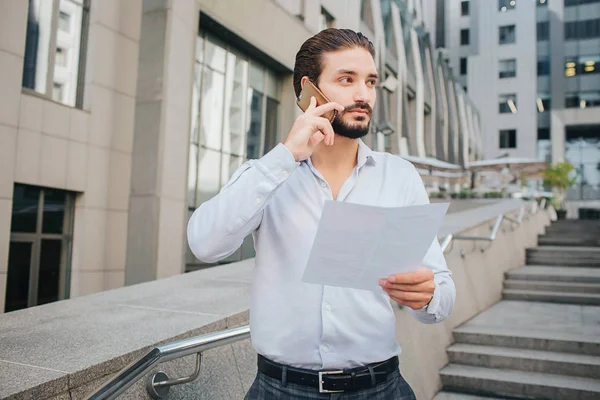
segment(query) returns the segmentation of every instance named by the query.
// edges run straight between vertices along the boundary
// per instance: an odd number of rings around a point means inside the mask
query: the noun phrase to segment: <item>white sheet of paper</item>
[[[333,201],[326,201],[302,281],[308,283],[354,288],[382,292],[378,280],[393,274],[413,271],[419,267],[425,255],[436,237],[450,203],[441,203],[392,208],[379,207]]]

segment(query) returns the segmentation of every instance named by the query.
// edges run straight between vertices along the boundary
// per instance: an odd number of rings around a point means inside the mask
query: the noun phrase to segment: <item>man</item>
[[[256,263],[252,288],[250,320],[253,344],[258,354],[258,373],[246,399],[414,399],[414,393],[398,372],[399,346],[395,338],[395,317],[389,299],[407,307],[414,317],[424,323],[440,322],[449,315],[454,305],[455,288],[437,240],[431,246],[420,268],[413,272],[383,277],[379,283],[387,294],[347,288],[308,284],[301,281],[315,235],[325,200],[332,200],[387,207],[427,204],[429,200],[421,180],[413,165],[396,156],[372,151],[359,139],[368,133],[378,82],[373,45],[365,36],[350,30],[327,29],[307,40],[297,54],[293,79],[296,96],[309,79],[332,101],[317,107],[313,97],[310,106],[295,122],[286,140],[260,159],[247,162],[237,171],[219,194],[196,210],[189,221],[188,238],[191,249],[198,258],[207,262],[215,262],[233,253],[249,233],[253,234],[256,251]],[[338,115],[331,124],[322,114],[335,109]]]

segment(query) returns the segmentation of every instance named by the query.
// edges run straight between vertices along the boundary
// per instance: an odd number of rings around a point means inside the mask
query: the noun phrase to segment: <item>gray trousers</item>
[[[315,388],[291,383],[284,385],[281,381],[272,378],[260,372],[259,371],[251,387],[245,397],[245,400],[273,400],[277,399],[288,400],[334,400],[416,400],[415,394],[401,375],[399,371],[389,374],[388,380],[371,388],[355,391],[342,393],[322,394]]]

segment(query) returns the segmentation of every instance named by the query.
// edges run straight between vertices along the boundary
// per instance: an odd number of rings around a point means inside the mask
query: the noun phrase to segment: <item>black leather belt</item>
[[[270,360],[259,354],[257,365],[259,371],[272,378],[282,381],[285,367],[286,382],[290,383],[294,383],[318,389],[320,393],[333,393],[364,389],[373,387],[380,383],[384,382],[388,379],[388,375],[398,369],[399,363],[398,357],[395,356],[385,361],[347,370],[318,371],[296,368],[283,365]]]

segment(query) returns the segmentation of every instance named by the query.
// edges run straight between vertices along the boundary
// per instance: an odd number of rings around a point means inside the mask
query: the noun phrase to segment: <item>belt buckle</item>
[[[340,370],[335,370],[333,371],[322,371],[318,372],[319,385],[318,383],[320,393],[340,393],[345,391],[343,390],[329,390],[323,389],[323,375],[327,375],[344,374],[344,371]]]

